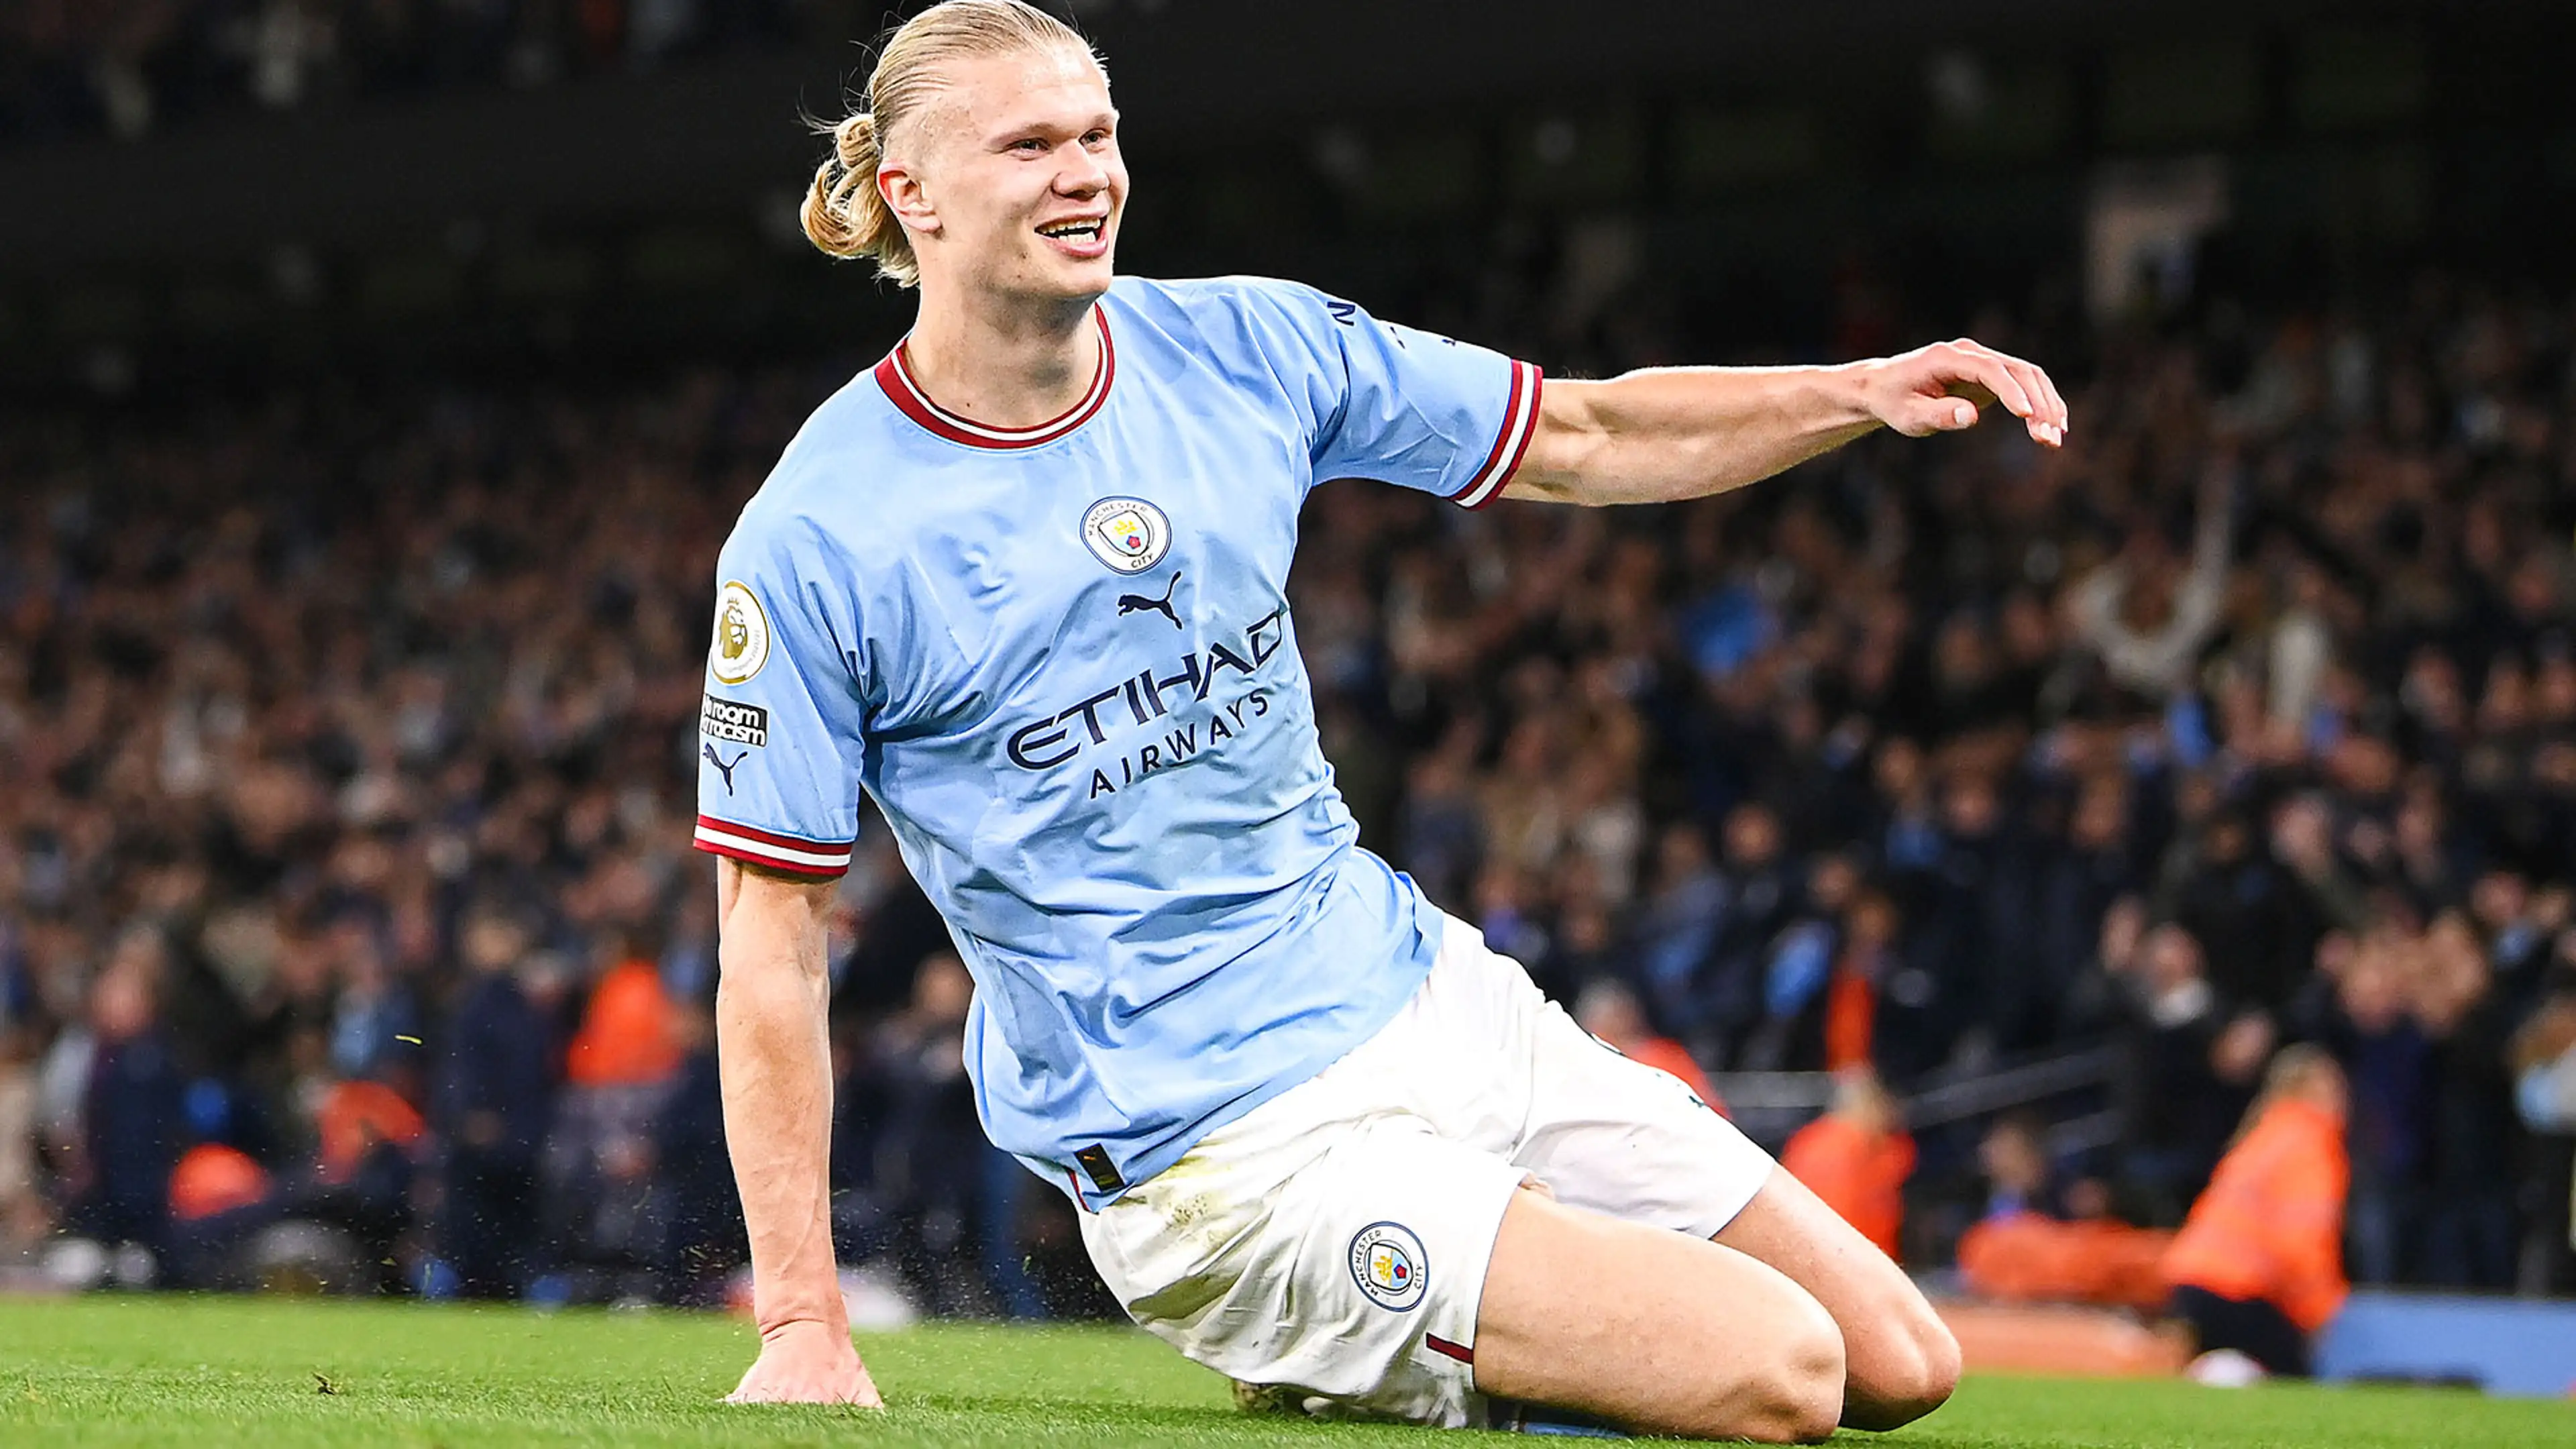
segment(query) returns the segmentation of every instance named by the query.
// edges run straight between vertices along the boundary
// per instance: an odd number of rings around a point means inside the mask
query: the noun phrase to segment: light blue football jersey
[[[723,547],[703,715],[697,845],[721,855],[823,877],[848,869],[862,789],[890,823],[906,865],[944,917],[977,986],[965,1051],[991,1139],[1093,1207],[1167,1167],[1207,1132],[1314,1075],[1388,1022],[1427,976],[1439,939],[1435,914],[1412,881],[1363,848],[1322,753],[1286,590],[1302,502],[1317,480],[1370,477],[1476,506],[1499,494],[1535,430],[1541,378],[1529,363],[1396,325],[1300,285],[1253,279],[1162,282],[1121,278],[1094,311],[1102,362],[1090,394],[1058,420],[1031,429],[994,428],[942,409],[915,385],[902,348],[823,403],[792,442]]]

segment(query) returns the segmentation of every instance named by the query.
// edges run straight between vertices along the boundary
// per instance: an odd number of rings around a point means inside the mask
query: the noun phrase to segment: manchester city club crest
[[[1098,500],[1085,512],[1080,529],[1085,546],[1106,566],[1120,574],[1137,574],[1162,561],[1170,549],[1171,529],[1168,518],[1157,505],[1139,498],[1115,496]]]
[[[1350,1271],[1358,1287],[1371,1301],[1393,1312],[1406,1312],[1418,1305],[1428,1289],[1428,1261],[1419,1237],[1399,1224],[1382,1221],[1363,1228],[1352,1240],[1349,1258]]]

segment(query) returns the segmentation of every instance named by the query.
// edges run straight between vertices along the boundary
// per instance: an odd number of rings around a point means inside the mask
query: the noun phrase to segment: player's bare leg
[[[1776,1443],[1818,1441],[1832,1433],[1844,1403],[1844,1337],[1818,1300],[1781,1273],[1734,1248],[1560,1204],[1526,1189],[1506,1209],[1488,1268],[1477,1318],[1474,1378],[1479,1393],[1585,1411],[1640,1431]]]
[[[717,1024],[726,1134],[745,1214],[754,1271],[754,1313],[762,1335],[760,1355],[728,1400],[737,1403],[845,1403],[879,1408],[883,1402],[853,1347],[838,1283],[829,1219],[829,1135],[831,1095],[823,921],[833,889],[726,862],[719,871],[719,908],[722,924]]]
[[[1714,1240],[1780,1270],[1820,1302],[1840,1328],[1845,1348],[1846,1386],[1841,1421],[1851,1428],[1889,1430],[1929,1413],[1948,1399],[1961,1371],[1957,1341],[1910,1279],[1888,1258],[1787,1171],[1775,1168],[1761,1191]]]

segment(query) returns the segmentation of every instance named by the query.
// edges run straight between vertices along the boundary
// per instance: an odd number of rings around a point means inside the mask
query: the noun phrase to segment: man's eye
[[[1046,148],[1046,144],[1042,138],[1026,138],[1013,143],[1012,149],[1033,154],[1043,152]]]
[[[1106,144],[1110,139],[1110,133],[1104,129],[1096,129],[1084,135],[1084,141],[1086,145],[1095,147]]]

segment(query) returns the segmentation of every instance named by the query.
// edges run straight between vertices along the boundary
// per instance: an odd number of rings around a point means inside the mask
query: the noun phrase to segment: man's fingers
[[[1881,404],[1887,424],[1906,436],[1919,437],[1973,427],[1978,420],[1980,404],[1991,401],[2024,420],[2032,438],[2047,446],[2061,446],[2064,441],[2068,416],[2065,402],[2042,368],[1964,338],[1952,342],[1932,345],[1897,361],[1923,370],[1900,370],[1892,380],[1908,394]]]
[[[1957,431],[1973,426],[1978,419],[1978,408],[1969,399],[1956,397],[1913,397],[1901,406],[1893,423],[1897,431],[1908,437],[1924,437],[1938,432]]]
[[[2035,365],[2018,359],[2004,358],[2034,405],[2026,420],[2035,439],[2051,446],[2061,445],[2064,437],[2064,413],[2062,401],[2056,397],[2043,371]]]
[[[2034,412],[2033,399],[2010,365],[2011,360],[1973,343],[1962,341],[1951,345],[1951,361],[1958,370],[1958,380],[1972,381],[1986,388],[2009,412],[2028,419]]]
[[[2048,412],[2053,430],[2053,442],[2062,446],[2070,423],[2069,409],[2044,369],[2034,367],[2033,372],[2046,399]]]
[[[1963,375],[1959,380],[1989,389],[2007,409],[2025,420],[2032,438],[2050,446],[2062,446],[2068,422],[2067,406],[2043,368],[1963,338],[1946,346]]]
[[[2043,377],[2035,366],[2015,360],[2010,363],[2014,375],[2033,402],[2033,409],[2025,418],[2026,427],[2033,440],[2050,447],[2062,446],[2064,434],[2054,405],[2049,398]]]
[[[2046,370],[2033,364],[2033,371],[2045,393],[2052,415],[2052,420],[2062,432],[2071,425],[2071,415],[2069,407]]]

